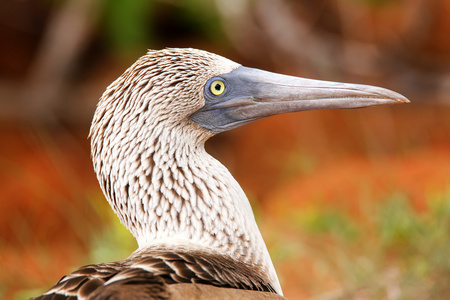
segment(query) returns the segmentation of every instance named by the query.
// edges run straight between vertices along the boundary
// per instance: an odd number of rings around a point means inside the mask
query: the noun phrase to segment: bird
[[[82,267],[64,277],[44,294],[33,299],[276,299],[285,299],[275,269],[245,193],[226,167],[206,152],[204,143],[214,135],[254,121],[278,114],[320,109],[355,108],[384,104],[409,103],[408,99],[400,94],[384,88],[358,84],[331,82],[279,74],[243,66],[226,58],[206,51],[189,48],[165,48],[161,50],[149,50],[108,87],[99,100],[90,129],[91,149],[94,170],[104,195],[123,225],[130,231],[137,241],[138,249],[122,261],[95,264]]]

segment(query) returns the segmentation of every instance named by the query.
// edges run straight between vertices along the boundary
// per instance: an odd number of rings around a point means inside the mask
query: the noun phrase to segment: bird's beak
[[[342,108],[356,108],[384,104],[395,104],[406,103],[410,101],[400,94],[387,89],[372,86],[315,80],[278,74],[241,66],[231,72],[215,77],[208,81],[204,89],[205,104],[202,108],[190,116],[191,120],[213,133],[225,131],[262,118],[283,113],[310,110]],[[217,80],[222,81],[226,87],[221,95],[214,95],[211,90],[211,85],[217,84]]]

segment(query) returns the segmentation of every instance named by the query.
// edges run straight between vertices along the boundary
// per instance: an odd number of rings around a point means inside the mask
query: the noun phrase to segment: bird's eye
[[[225,83],[221,80],[214,80],[210,85],[210,90],[213,95],[218,96],[224,93],[225,89]]]

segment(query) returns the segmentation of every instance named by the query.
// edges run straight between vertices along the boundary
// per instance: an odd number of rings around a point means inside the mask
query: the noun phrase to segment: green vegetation
[[[153,19],[153,1],[130,0],[126,1],[114,0],[106,1],[105,0],[103,12],[104,17],[103,28],[105,32],[105,36],[113,48],[120,52],[144,48],[145,50],[153,36],[149,25]]]
[[[142,49],[151,48],[158,48],[170,46],[172,41],[182,38],[196,37],[200,38],[204,41],[218,40],[218,44],[224,43],[218,37],[223,36],[218,15],[213,1],[201,0],[165,1],[150,1],[132,0],[126,1],[112,0],[110,1],[105,1],[102,10],[102,17],[101,28],[108,44],[110,48],[114,49],[118,54],[125,54],[135,51],[141,53]]]
[[[358,217],[353,217],[346,213],[337,209],[312,208],[299,212],[292,213],[288,224],[293,224],[295,237],[287,238],[286,233],[279,237],[285,249],[274,249],[276,264],[300,259],[312,263],[316,273],[312,275],[314,282],[322,277],[339,282],[340,287],[336,293],[320,294],[325,291],[315,290],[314,283],[309,283],[309,288],[312,294],[319,294],[318,299],[355,299],[359,297],[372,299],[442,299],[450,293],[450,258],[449,254],[450,244],[450,192],[430,196],[427,209],[419,212],[412,205],[407,196],[401,193],[394,194],[383,201],[373,201],[371,213],[367,212]]]
[[[103,227],[103,231],[95,231],[90,238],[90,252],[86,263],[94,263],[115,261],[127,258],[138,247],[136,241],[132,235],[119,220],[108,204],[104,199],[95,199],[95,201],[91,201],[102,223],[108,225]]]

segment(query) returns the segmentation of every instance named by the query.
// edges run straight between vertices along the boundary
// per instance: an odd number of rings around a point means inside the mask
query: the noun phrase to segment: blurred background
[[[133,238],[118,221],[102,195],[92,169],[88,136],[89,126],[98,99],[107,86],[148,49],[171,47],[195,47],[219,54],[245,65],[281,73],[320,79],[380,85],[400,92],[411,100],[412,104],[362,109],[307,112],[272,117],[214,137],[207,145],[208,151],[225,164],[243,187],[250,199],[287,297],[293,299],[443,299],[450,294],[450,20],[450,2],[445,0],[254,0],[154,0],[1,0],[0,5],[0,299],[23,299],[44,292],[65,274],[82,265],[126,258],[137,247]]]

